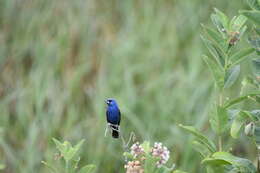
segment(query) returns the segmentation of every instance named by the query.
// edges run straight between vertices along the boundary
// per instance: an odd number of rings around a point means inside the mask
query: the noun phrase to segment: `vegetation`
[[[257,146],[259,146],[259,75],[259,45],[260,5],[257,0],[240,1],[170,0],[145,0],[141,1],[125,0],[86,0],[55,0],[2,0],[0,4],[0,158],[0,170],[6,173],[26,173],[73,172],[77,173],[104,172],[127,172],[127,166],[151,165],[144,168],[159,171],[181,173],[180,169],[187,172],[255,172],[259,170],[258,163]],[[108,135],[104,137],[106,123],[104,98],[116,97],[122,114],[121,129],[123,139],[130,137],[129,142],[113,139]],[[151,151],[155,145],[149,146],[156,141],[162,141],[171,154],[163,168],[156,164],[160,158],[154,156]],[[146,141],[139,145],[150,149],[144,153],[146,160],[131,157],[131,147],[137,141]],[[209,73],[209,68],[213,75],[212,81]],[[212,14],[215,6],[219,9]],[[214,27],[209,24],[211,17]],[[133,140],[131,132],[136,133]],[[187,136],[187,131],[194,135]],[[243,130],[246,135],[240,135]],[[194,149],[198,151],[202,155],[197,154]]]

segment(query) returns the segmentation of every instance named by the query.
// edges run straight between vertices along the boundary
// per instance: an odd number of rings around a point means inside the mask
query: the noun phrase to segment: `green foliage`
[[[194,149],[198,151],[204,159],[202,162],[206,167],[208,173],[223,173],[228,172],[255,173],[259,171],[251,161],[247,159],[237,157],[228,152],[223,152],[223,143],[222,136],[226,135],[226,133],[230,128],[230,135],[234,138],[238,138],[242,128],[244,127],[246,136],[253,138],[257,146],[260,142],[260,128],[255,124],[259,124],[260,111],[256,110],[251,111],[243,110],[229,110],[231,106],[246,100],[250,99],[258,102],[258,98],[260,95],[259,85],[257,80],[259,75],[255,75],[255,79],[247,78],[247,82],[242,83],[243,87],[248,83],[254,86],[250,91],[243,95],[230,99],[224,100],[225,95],[230,88],[234,86],[239,77],[241,68],[240,63],[247,59],[254,51],[259,49],[258,39],[253,40],[249,40],[254,48],[245,48],[240,50],[236,49],[237,45],[247,28],[246,24],[247,18],[253,21],[258,25],[260,20],[259,11],[241,11],[241,15],[234,17],[230,20],[224,13],[217,9],[215,9],[215,13],[211,15],[211,19],[217,30],[202,25],[204,33],[201,37],[211,55],[202,57],[211,71],[217,88],[217,98],[211,111],[209,119],[210,124],[218,139],[218,149],[216,149],[215,144],[192,126],[186,126],[180,125],[181,128],[191,133],[197,138],[192,142]],[[259,65],[258,60],[253,60],[253,70],[254,74],[259,74]],[[258,9],[259,7],[258,1],[248,1],[249,5],[254,9]],[[250,123],[246,125],[249,121]]]
[[[50,169],[51,172],[56,173],[60,172],[71,173],[91,173],[95,171],[96,170],[96,166],[91,164],[87,165],[84,166],[79,169],[78,168],[78,164],[80,160],[80,156],[76,159],[75,160],[76,154],[77,153],[78,153],[81,147],[84,142],[84,140],[82,140],[79,142],[73,147],[70,142],[66,141],[65,141],[62,143],[56,139],[54,137],[53,140],[56,146],[60,153],[58,155],[58,160],[62,158],[65,160],[65,164],[61,164],[60,168],[58,165],[57,165],[53,163],[48,163],[44,161],[42,161],[43,164]]]
[[[211,157],[203,159],[202,163],[210,166],[211,167],[224,167],[228,165],[232,165],[232,169],[234,169],[237,171],[235,172],[248,173],[256,173],[257,171],[253,163],[249,160],[237,157],[227,152],[215,152]],[[224,168],[223,170],[225,170]]]
[[[222,135],[228,128],[228,116],[227,111],[224,107],[218,106],[216,106],[216,110],[214,111],[213,112],[210,117],[210,121],[209,119],[212,128],[217,135]]]
[[[189,132],[194,135],[199,143],[205,147],[203,148],[207,148],[210,153],[212,153],[216,151],[216,147],[214,143],[208,138],[200,132],[195,128],[191,126],[185,126],[180,124],[179,126],[183,129]]]

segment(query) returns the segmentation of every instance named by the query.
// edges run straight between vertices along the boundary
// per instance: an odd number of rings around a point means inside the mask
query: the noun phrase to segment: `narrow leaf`
[[[223,50],[221,51],[226,51],[226,50],[228,46],[225,41],[219,33],[212,29],[203,25],[202,26],[204,30],[212,41],[214,41],[215,44],[221,49]]]
[[[201,143],[211,152],[215,152],[216,151],[216,147],[214,143],[200,132],[195,128],[191,126],[185,126],[181,124],[179,126],[183,129],[194,135],[200,142]]]
[[[210,122],[211,126],[215,132],[216,133],[219,135],[223,133],[227,130],[228,124],[228,117],[227,110],[225,108],[218,106],[216,108],[216,112],[212,113],[210,117]]]
[[[212,42],[212,41],[209,40],[202,36],[201,37],[201,38],[207,48],[211,54],[213,56],[220,67],[224,67],[225,62],[224,58],[225,60],[225,57],[223,51],[215,46]]]
[[[260,77],[260,58],[252,60],[252,62],[253,72],[256,77]]]
[[[220,89],[223,88],[224,84],[224,72],[219,66],[217,63],[210,59],[206,56],[204,56],[204,60],[207,64],[213,75],[216,83],[217,85]]]
[[[220,21],[225,29],[227,30],[228,28],[228,23],[229,21],[227,16],[222,12],[216,8],[214,9],[217,16]]]
[[[247,0],[248,5],[253,9],[258,10],[260,10],[260,4],[259,6],[258,0]]]
[[[240,13],[245,16],[250,20],[254,22],[255,24],[260,25],[260,11],[256,11],[246,10],[241,10]]]
[[[229,69],[228,70],[226,73],[224,84],[224,88],[228,88],[232,86],[235,82],[239,76],[240,72],[240,65],[235,65],[237,66],[232,67]]]
[[[260,91],[259,90],[255,90],[257,91],[254,91],[243,96],[227,101],[224,105],[224,108],[227,108],[233,105],[241,102],[251,97],[253,97],[259,95],[260,95]]]
[[[77,173],[91,173],[95,171],[96,167],[95,165],[90,164],[88,165],[87,165],[81,168],[79,172]]]
[[[235,65],[239,64],[241,62],[247,58],[249,54],[253,53],[254,51],[254,49],[252,48],[245,48],[247,49],[240,50],[232,55],[231,54],[230,61],[232,62],[232,66]]]

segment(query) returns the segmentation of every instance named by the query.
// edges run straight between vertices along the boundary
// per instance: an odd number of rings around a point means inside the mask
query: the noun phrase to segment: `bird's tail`
[[[120,126],[116,125],[111,125],[112,129],[112,137],[115,138],[119,138],[119,128],[118,127]]]

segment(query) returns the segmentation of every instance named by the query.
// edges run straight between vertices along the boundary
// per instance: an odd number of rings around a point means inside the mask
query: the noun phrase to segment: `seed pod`
[[[255,131],[255,124],[252,122],[250,122],[250,123],[246,125],[244,131],[247,136],[253,136]]]

